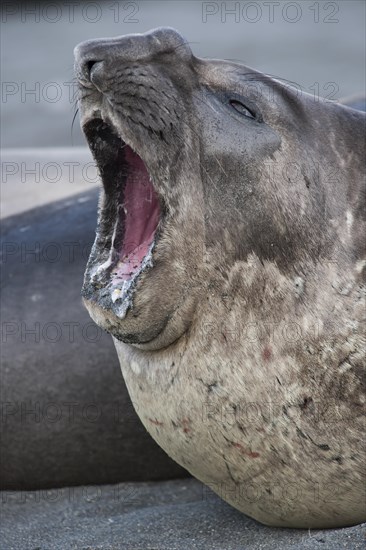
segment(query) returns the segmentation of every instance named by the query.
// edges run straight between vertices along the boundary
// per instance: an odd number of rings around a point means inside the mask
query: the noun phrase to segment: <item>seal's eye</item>
[[[229,101],[230,105],[239,113],[249,118],[255,119],[256,115],[244,105],[244,104],[239,101],[235,99]]]

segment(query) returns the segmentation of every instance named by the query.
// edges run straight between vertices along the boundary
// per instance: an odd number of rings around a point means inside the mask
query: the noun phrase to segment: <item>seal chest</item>
[[[75,50],[82,127],[100,171],[102,185],[97,234],[84,278],[83,297],[92,318],[113,336],[130,396],[145,427],[170,456],[239,510],[269,525],[302,527],[328,527],[354,524],[365,520],[363,413],[364,293],[363,267],[362,154],[363,114],[304,94],[300,96],[277,81],[233,62],[196,59],[185,40],[175,30],[161,28],[145,34],[84,42]],[[336,168],[337,180],[330,180],[325,164]],[[325,137],[329,135],[341,136],[328,148]]]

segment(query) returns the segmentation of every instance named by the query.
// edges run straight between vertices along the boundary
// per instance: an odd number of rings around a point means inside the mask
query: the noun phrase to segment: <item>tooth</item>
[[[112,302],[115,303],[117,299],[119,299],[121,297],[122,291],[121,289],[115,288],[112,293],[111,296]]]

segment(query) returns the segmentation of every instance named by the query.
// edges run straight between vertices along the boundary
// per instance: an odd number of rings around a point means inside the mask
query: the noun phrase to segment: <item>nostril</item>
[[[100,49],[100,40],[90,40],[78,44],[74,49],[74,55],[75,61],[74,65],[75,71],[75,75],[82,86],[90,87],[92,75],[95,71],[95,65],[99,63],[99,68],[103,65],[102,61],[104,58],[104,48]]]
[[[94,65],[99,61],[95,60],[91,60],[85,63],[85,70],[86,74],[90,77],[90,75],[93,65]]]
[[[86,61],[86,62],[84,65],[84,73],[86,77],[90,80],[91,73],[93,68],[96,63],[100,63],[100,60],[98,59],[91,59],[90,61]]]

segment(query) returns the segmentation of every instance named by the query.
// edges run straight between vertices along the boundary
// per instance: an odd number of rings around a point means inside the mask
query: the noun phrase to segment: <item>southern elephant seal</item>
[[[365,457],[363,411],[364,404],[362,363],[365,339],[361,322],[364,315],[364,213],[363,209],[364,113],[296,91],[277,80],[236,63],[196,58],[185,41],[174,29],[162,28],[142,34],[83,42],[75,50],[82,127],[100,171],[103,186],[96,239],[87,266],[82,293],[91,318],[113,335],[127,387],[146,428],[167,453],[235,507],[265,524],[306,528],[346,526],[365,520]]]
[[[2,220],[1,318],[2,322],[1,368],[1,446],[0,481],[2,490],[28,490],[56,488],[72,485],[111,483],[126,481],[169,479],[186,475],[185,471],[168,458],[148,434],[135,413],[122,378],[114,347],[109,336],[95,326],[82,305],[80,291],[85,265],[95,234],[95,211],[97,204],[97,190],[92,190],[70,199],[63,200]]]

